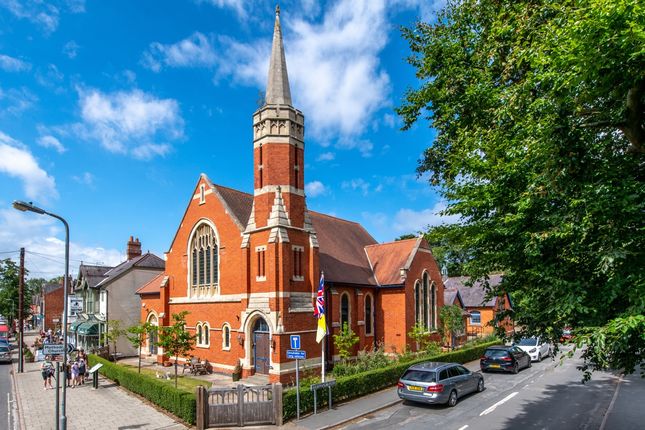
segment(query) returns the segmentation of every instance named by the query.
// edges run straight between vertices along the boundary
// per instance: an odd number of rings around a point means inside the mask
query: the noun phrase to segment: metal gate
[[[281,424],[282,410],[282,387],[279,383],[270,385],[256,386],[239,385],[235,387],[220,387],[207,389],[198,386],[197,393],[197,428],[220,427],[271,424]],[[199,411],[201,405],[203,410]]]

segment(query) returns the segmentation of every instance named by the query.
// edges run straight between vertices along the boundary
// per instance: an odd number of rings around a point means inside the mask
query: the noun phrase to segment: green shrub
[[[168,411],[190,424],[194,424],[196,419],[196,397],[194,393],[189,392],[178,389],[161,381],[144,374],[140,374],[134,369],[127,368],[113,363],[94,355],[89,355],[89,363],[91,367],[100,362],[104,366],[99,369],[102,375],[128,390],[145,398],[162,408]]]
[[[471,348],[466,348],[432,356],[426,356],[402,362],[399,361],[381,368],[337,378],[335,387],[332,388],[332,401],[335,403],[372,393],[395,385],[403,372],[411,365],[426,361],[455,362],[464,363],[478,359],[489,345],[499,344],[500,340],[496,339],[487,343],[478,345]],[[286,421],[296,416],[296,389],[284,390],[283,397],[283,420]],[[309,387],[300,387],[300,398],[301,414],[313,410],[313,393]],[[323,407],[327,402],[326,391],[320,390],[317,400],[318,407]]]

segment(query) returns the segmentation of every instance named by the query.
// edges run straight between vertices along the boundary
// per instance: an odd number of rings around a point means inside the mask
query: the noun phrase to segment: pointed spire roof
[[[272,47],[272,51],[270,60],[266,93],[266,104],[271,105],[279,104],[292,106],[291,96],[283,44],[282,35],[279,17],[280,13],[279,6],[276,6],[276,14]]]

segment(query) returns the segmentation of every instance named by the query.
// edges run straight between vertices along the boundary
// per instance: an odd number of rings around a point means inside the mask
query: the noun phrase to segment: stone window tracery
[[[191,297],[208,297],[218,293],[219,281],[219,249],[215,233],[212,227],[208,223],[203,223],[198,226],[191,238],[190,247],[190,254],[191,261],[189,266],[192,274],[188,277],[191,281],[190,290]]]

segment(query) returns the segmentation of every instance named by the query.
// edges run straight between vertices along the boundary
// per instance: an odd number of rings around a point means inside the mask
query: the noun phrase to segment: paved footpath
[[[186,429],[186,426],[119,387],[110,381],[100,377],[98,390],[92,389],[91,380],[78,388],[67,388],[67,426],[68,430],[154,429],[175,430]],[[40,362],[25,364],[23,374],[17,373],[17,363],[14,361],[14,371],[22,430],[46,430],[55,429],[55,389],[44,390],[40,369]],[[25,342],[28,346],[33,344],[34,336],[25,335]],[[60,391],[62,399],[62,386]]]

